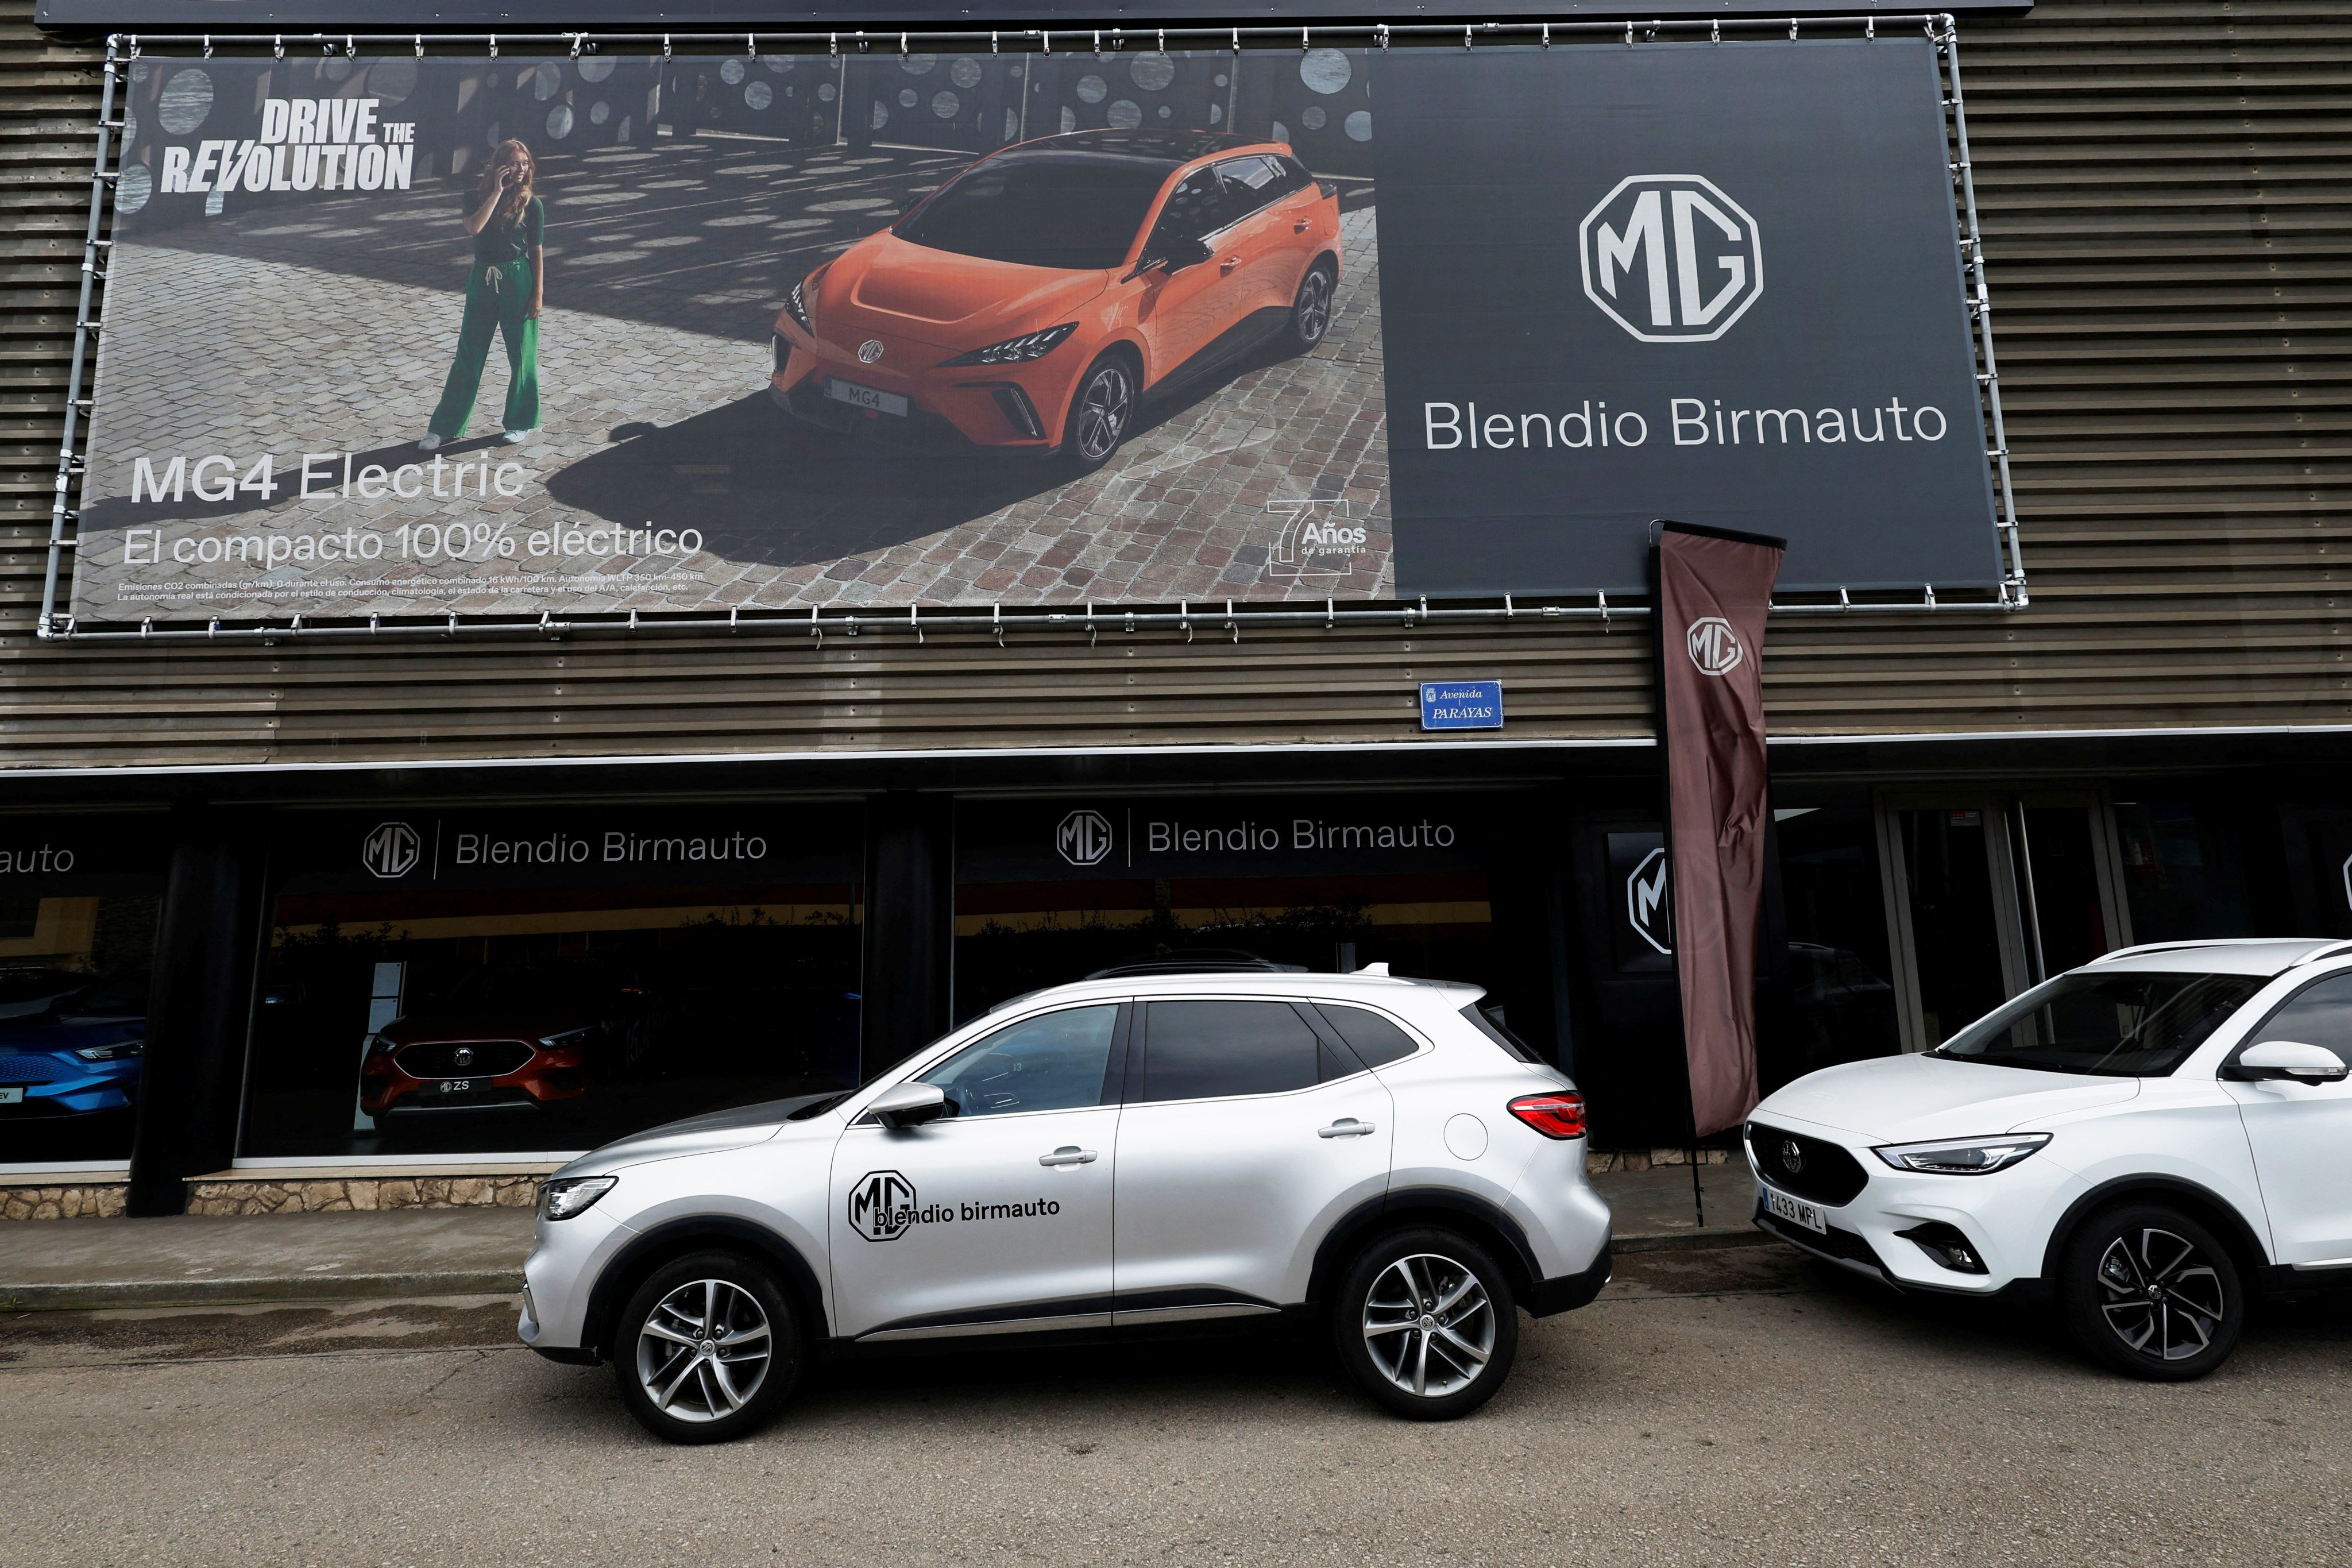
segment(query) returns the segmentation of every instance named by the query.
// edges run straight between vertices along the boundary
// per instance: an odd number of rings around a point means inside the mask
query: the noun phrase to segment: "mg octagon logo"
[[[374,828],[362,839],[362,862],[372,874],[380,879],[398,879],[414,869],[421,858],[421,838],[415,829],[404,822],[386,822]]]
[[[1663,847],[1650,851],[1629,876],[1626,886],[1627,913],[1633,931],[1661,954],[1672,955],[1674,925],[1669,862],[1666,850]]]
[[[1110,823],[1101,813],[1091,809],[1080,809],[1068,813],[1055,829],[1055,847],[1065,859],[1074,866],[1087,867],[1097,865],[1108,856],[1114,846],[1114,831]]]
[[[1579,229],[1583,289],[1593,303],[1635,338],[1645,342],[1701,342],[1719,339],[1761,295],[1762,280],[1760,237],[1756,223],[1732,198],[1702,175],[1629,175],[1585,216]]]
[[[1685,644],[1690,661],[1705,675],[1725,677],[1745,661],[1745,648],[1736,630],[1723,617],[1710,616],[1695,620],[1686,630]]]
[[[896,1170],[867,1173],[853,1186],[848,1200],[847,1219],[851,1228],[868,1242],[884,1242],[898,1238],[913,1225],[918,1205],[916,1190],[910,1182]]]

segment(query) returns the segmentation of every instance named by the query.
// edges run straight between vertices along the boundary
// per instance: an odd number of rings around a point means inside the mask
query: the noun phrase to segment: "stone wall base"
[[[1687,1166],[1691,1162],[1692,1150],[1683,1147],[1612,1151],[1587,1151],[1587,1174],[1596,1175],[1620,1172],[1640,1172],[1662,1166]],[[1727,1164],[1732,1152],[1722,1149],[1701,1148],[1696,1152],[1700,1165]]]
[[[125,1210],[128,1184],[79,1184],[55,1185],[0,1185],[0,1221],[121,1216]]]
[[[455,1174],[447,1176],[264,1180],[258,1179],[198,1179],[188,1183],[187,1214],[212,1216],[484,1206],[529,1208],[535,1203],[540,1176],[529,1174],[474,1175]]]

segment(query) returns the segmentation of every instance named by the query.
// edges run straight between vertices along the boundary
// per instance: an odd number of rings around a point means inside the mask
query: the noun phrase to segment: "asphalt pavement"
[[[2352,1310],[2300,1310],[2263,1321],[2233,1363],[2203,1383],[2165,1387],[2117,1379],[2082,1363],[2037,1318],[1899,1299],[1775,1246],[1634,1253],[1593,1307],[1525,1327],[1517,1374],[1484,1412],[1450,1426],[1409,1425],[1376,1412],[1313,1346],[1195,1344],[1147,1350],[933,1359],[825,1370],[775,1425],[732,1447],[673,1449],[643,1436],[619,1405],[608,1370],[559,1367],[510,1346],[511,1300],[499,1297],[0,1314],[0,1474],[6,1475],[11,1564],[801,1563],[804,1563],[1903,1564],[2343,1563],[2352,1558]]]

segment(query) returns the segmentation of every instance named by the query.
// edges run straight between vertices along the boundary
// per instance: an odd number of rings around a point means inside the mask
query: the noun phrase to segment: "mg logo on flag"
[[[1070,812],[1058,825],[1055,835],[1055,847],[1064,858],[1075,866],[1087,867],[1099,864],[1113,848],[1114,834],[1110,823],[1099,813],[1089,808]]]
[[[1745,649],[1734,628],[1724,618],[1710,616],[1693,621],[1686,632],[1686,649],[1693,663],[1702,673],[1715,677],[1723,677],[1743,663]]]
[[[1638,175],[1626,178],[1584,216],[1579,233],[1584,291],[1596,305],[1633,336],[1645,342],[1711,342],[1721,337],[1759,297],[1762,289],[1760,236],[1751,216],[1714,184],[1697,175]]]
[[[398,879],[414,869],[421,857],[421,840],[417,833],[405,822],[386,822],[374,828],[363,838],[362,857],[364,867],[380,879]]]

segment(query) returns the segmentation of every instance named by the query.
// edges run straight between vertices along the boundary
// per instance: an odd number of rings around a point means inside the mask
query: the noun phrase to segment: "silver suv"
[[[1582,1098],[1479,1008],[1477,987],[1391,978],[1371,972],[1113,974],[1021,997],[945,1037],[853,1093],[714,1112],[621,1141],[575,1161],[545,1184],[519,1332],[532,1348],[560,1362],[614,1361],[625,1402],[651,1432],[677,1442],[720,1441],[750,1430],[786,1401],[814,1352],[954,1339],[1029,1343],[1302,1322],[1331,1334],[1339,1358],[1371,1397],[1404,1416],[1463,1415],[1494,1394],[1515,1357],[1517,1310],[1541,1316],[1584,1305],[1608,1279],[1610,1215],[1585,1178]]]

